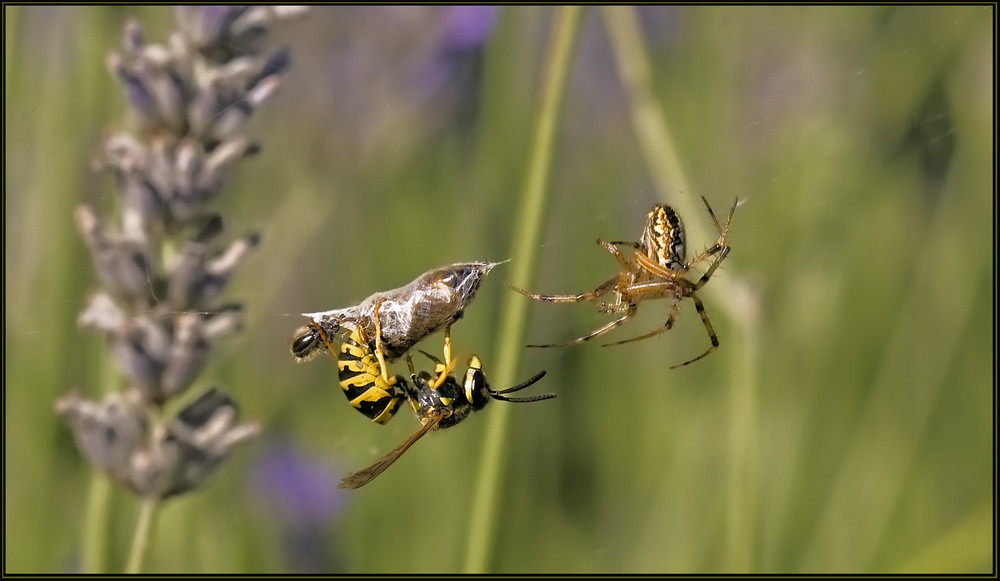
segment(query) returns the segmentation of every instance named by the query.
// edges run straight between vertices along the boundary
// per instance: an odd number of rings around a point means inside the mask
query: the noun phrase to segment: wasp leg
[[[415,380],[413,385],[407,382],[402,382],[402,388],[407,400],[411,406],[415,414],[419,415],[420,409],[417,388],[415,382],[417,374],[411,355],[408,352],[405,357],[410,374],[411,380]]]
[[[431,382],[431,389],[435,390],[442,385],[454,367],[454,362],[452,356],[450,334],[451,325],[449,324],[445,329],[444,336],[445,334],[443,351],[444,357],[444,365],[440,368],[438,376],[432,384]]]
[[[387,367],[382,348],[382,341],[381,326],[379,314],[379,308],[385,299],[380,299],[375,306],[373,312],[375,323],[375,355],[379,365],[382,378],[388,383],[389,379],[387,373]]]

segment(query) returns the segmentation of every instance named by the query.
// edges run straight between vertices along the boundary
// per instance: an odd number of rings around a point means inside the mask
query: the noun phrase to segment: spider
[[[621,313],[620,317],[583,336],[563,343],[527,346],[532,347],[555,347],[581,343],[602,335],[632,318],[642,300],[669,297],[673,300],[668,318],[663,326],[651,332],[632,338],[606,344],[602,346],[618,345],[652,337],[671,329],[676,319],[681,301],[688,296],[692,299],[711,340],[711,346],[699,356],[670,368],[677,368],[700,360],[718,347],[719,341],[697,292],[702,288],[729,253],[726,238],[731,221],[739,200],[735,200],[723,228],[707,200],[702,198],[719,234],[718,242],[687,262],[684,228],[679,215],[668,205],[656,203],[649,215],[640,242],[618,241],[607,242],[599,238],[596,242],[610,252],[623,268],[621,272],[591,291],[575,295],[540,295],[512,287],[516,291],[532,299],[549,302],[574,302],[595,300],[612,291],[615,295],[614,303],[601,303],[600,312],[616,314]],[[715,259],[696,283],[683,277],[692,267],[713,257]],[[636,251],[633,260],[626,259],[617,246],[633,247]]]

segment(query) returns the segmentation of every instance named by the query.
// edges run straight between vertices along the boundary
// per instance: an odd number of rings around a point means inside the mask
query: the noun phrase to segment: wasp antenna
[[[506,397],[492,391],[490,394],[492,398],[502,401],[517,403],[522,403],[531,402],[554,398],[557,395],[553,393],[547,393],[534,396],[518,397]]]
[[[523,389],[539,381],[547,372],[546,370],[542,370],[534,376],[528,380],[510,388],[498,391],[490,390],[491,395],[500,395],[515,392]],[[498,399],[504,399],[503,397]]]

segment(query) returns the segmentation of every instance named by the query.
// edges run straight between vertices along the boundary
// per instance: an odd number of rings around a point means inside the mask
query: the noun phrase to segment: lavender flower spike
[[[234,302],[218,302],[228,282],[259,243],[259,235],[251,232],[226,241],[221,212],[214,205],[235,163],[256,153],[260,147],[244,133],[251,114],[278,91],[290,62],[286,49],[263,53],[261,40],[274,22],[303,13],[304,9],[287,7],[183,7],[176,10],[179,26],[165,44],[148,43],[138,22],[126,23],[120,52],[109,56],[106,64],[121,86],[141,131],[136,134],[120,131],[106,139],[96,167],[113,171],[122,196],[120,220],[102,218],[94,207],[83,205],[76,210],[76,226],[88,248],[102,288],[92,294],[79,318],[80,326],[107,335],[110,356],[126,380],[127,388],[92,402],[73,392],[55,403],[72,430],[79,449],[94,467],[144,499],[164,499],[185,493],[202,485],[224,462],[233,448],[260,433],[259,424],[238,424],[238,404],[215,387],[204,391],[172,418],[164,409],[165,404],[196,387],[216,341],[242,328],[243,306]]]

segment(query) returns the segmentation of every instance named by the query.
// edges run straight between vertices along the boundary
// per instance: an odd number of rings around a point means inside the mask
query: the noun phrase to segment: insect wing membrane
[[[390,466],[417,441],[438,424],[444,418],[444,413],[439,413],[431,416],[429,421],[421,426],[416,432],[400,445],[368,467],[345,477],[338,486],[339,488],[356,489],[368,483],[383,472]]]

